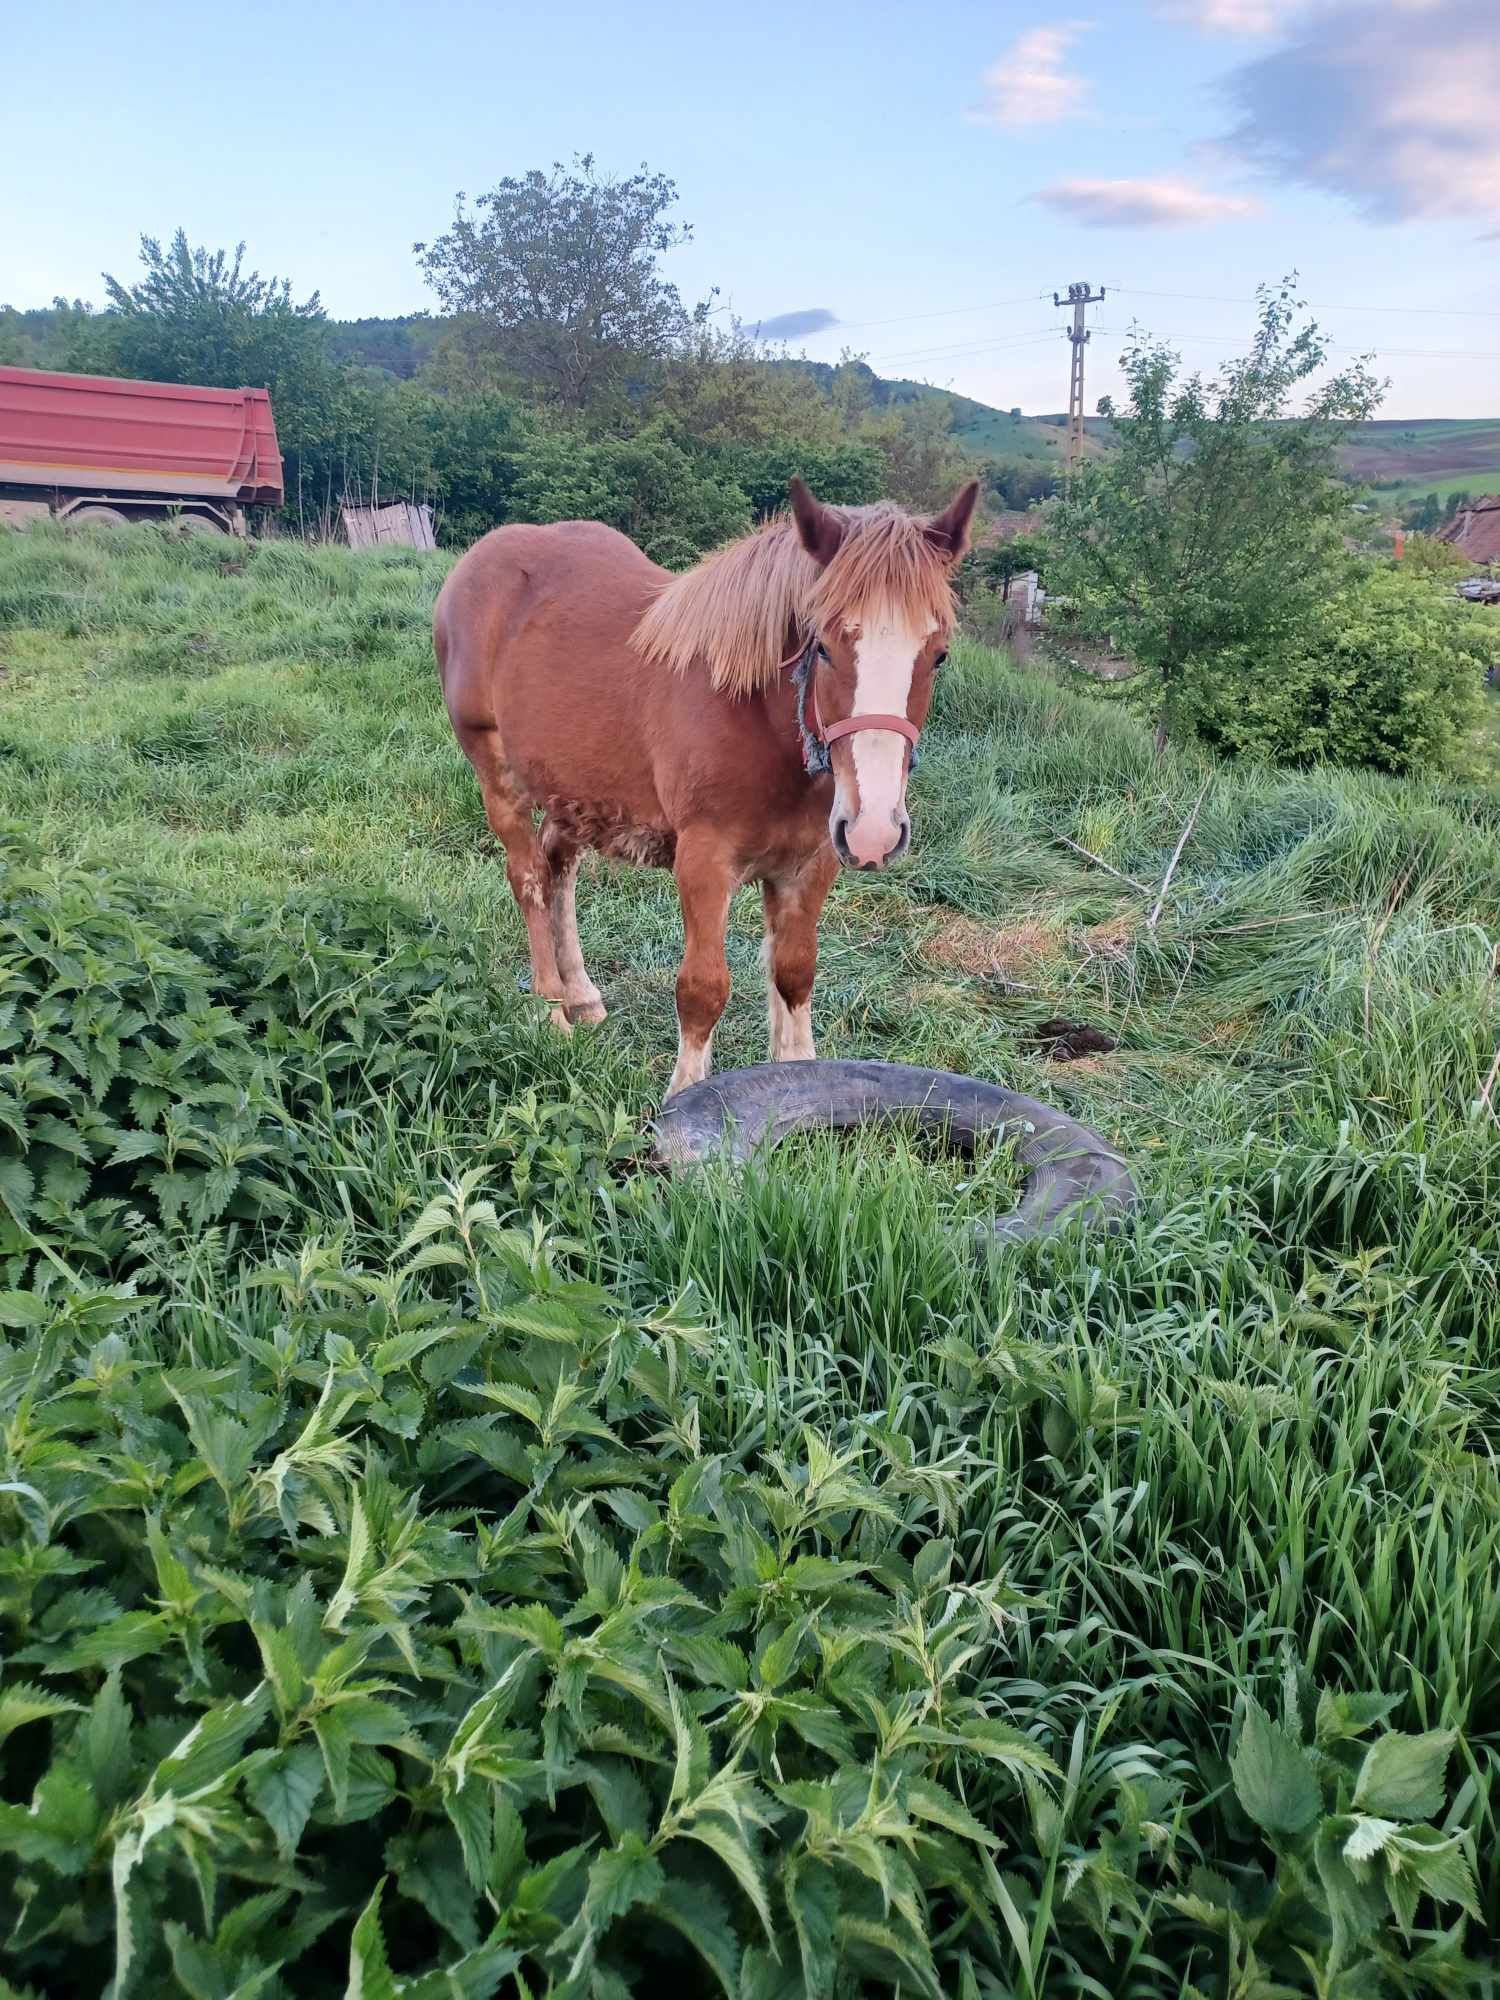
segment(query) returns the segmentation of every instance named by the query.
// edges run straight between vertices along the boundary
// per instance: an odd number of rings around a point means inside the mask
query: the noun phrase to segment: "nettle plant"
[[[473,1172],[430,1201],[388,1268],[360,1269],[332,1242],[307,1242],[194,1305],[62,1280],[0,1294],[0,1411],[7,1461],[1,1486],[0,1909],[9,1972],[41,1989],[230,1996],[340,1991],[385,2000],[542,1993],[618,2000],[654,1981],[751,2000],[893,1992],[1009,2000],[1068,1987],[1114,1992],[1130,1967],[1201,1964],[1205,1989],[1259,2000],[1294,1991],[1353,1995],[1355,1972],[1378,1965],[1406,1991],[1447,1991],[1465,1972],[1459,1934],[1414,1933],[1418,1900],[1472,1902],[1459,1841],[1431,1828],[1448,1743],[1386,1735],[1362,1747],[1384,1704],[1328,1698],[1313,1739],[1247,1711],[1234,1757],[1236,1790],[1275,1852],[1275,1873],[1200,1874],[1172,1897],[1187,1805],[1182,1747],[1112,1741],[1108,1716],[1031,1709],[1013,1657],[1030,1605],[999,1575],[967,1575],[951,1530],[981,1463],[964,1430],[936,1425],[926,1448],[873,1417],[848,1436],[798,1428],[777,1449],[706,1449],[703,1416],[717,1392],[716,1342],[687,1297],[647,1315],[568,1275],[543,1233],[506,1228]],[[1202,1808],[1186,1846],[1244,1849],[1233,1829]]]
[[[1447,1765],[1457,1737],[1451,1729],[1414,1734],[1376,1730],[1397,1704],[1393,1696],[1315,1691],[1305,1673],[1286,1671],[1280,1722],[1253,1700],[1243,1708],[1229,1765],[1234,1797],[1272,1853],[1270,1867],[1249,1863],[1230,1875],[1196,1868],[1187,1893],[1173,1896],[1174,1906],[1220,1934],[1226,1947],[1222,1991],[1236,2000],[1274,2000],[1285,1993],[1309,1991],[1332,2000],[1393,1991],[1456,1991],[1469,1983],[1461,1917],[1480,1917],[1467,1835],[1456,1807],[1443,1823]],[[1458,1917],[1450,1930],[1426,1933],[1414,1952],[1411,1944],[1424,1898]]]
[[[18,1283],[41,1259],[110,1276],[132,1261],[132,1236],[147,1224],[179,1242],[217,1224],[276,1225],[308,1190],[307,1120],[379,1099],[406,1107],[505,1073],[507,1057],[490,982],[473,953],[388,901],[315,899],[217,912],[112,871],[47,863],[20,830],[0,828],[0,1282]],[[535,1180],[587,1194],[591,1161],[620,1156],[620,1115],[532,1106],[531,1123],[549,1122],[558,1144],[532,1169],[525,1145],[512,1143],[520,1112],[495,1133],[500,1155],[526,1167],[523,1206]]]
[[[857,1444],[806,1431],[753,1463],[703,1450],[699,1412],[713,1390],[713,1341],[685,1301],[645,1318],[559,1270],[543,1237],[506,1230],[471,1175],[428,1205],[388,1271],[360,1271],[320,1244],[254,1270],[233,1309],[162,1313],[124,1287],[0,1293],[10,1343],[0,1380],[7,1449],[0,1596],[7,1646],[0,1733],[9,1736],[0,1824],[0,1913],[15,1976],[127,1996],[177,1985],[192,1995],[348,1990],[365,1996],[530,1993],[625,1995],[654,1975],[729,1994],[985,1991],[1031,1990],[1049,1937],[1076,1932],[1096,1954],[1145,1920],[1140,1870],[1168,1850],[1175,1788],[1149,1749],[1099,1755],[1080,1727],[1065,1769],[986,1692],[980,1666],[1002,1655],[1018,1606],[1002,1579],[967,1580],[944,1534],[970,1467],[958,1449],[931,1459],[875,1422]]]

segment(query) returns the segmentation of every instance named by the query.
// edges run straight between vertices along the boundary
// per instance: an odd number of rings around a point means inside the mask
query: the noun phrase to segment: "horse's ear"
[[[844,535],[844,521],[837,512],[816,500],[800,477],[793,476],[788,488],[793,516],[803,548],[821,565],[826,565],[837,552]]]
[[[956,563],[967,551],[970,541],[970,527],[980,491],[980,481],[975,477],[964,485],[946,509],[926,524],[925,532],[928,539],[950,563]]]

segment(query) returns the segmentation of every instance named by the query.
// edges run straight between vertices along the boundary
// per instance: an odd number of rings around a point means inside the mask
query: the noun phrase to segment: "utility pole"
[[[1105,299],[1104,288],[1094,293],[1087,282],[1069,284],[1065,300],[1053,293],[1054,306],[1072,305],[1073,311],[1072,327],[1064,331],[1071,344],[1071,365],[1065,467],[1066,482],[1070,484],[1082,451],[1084,436],[1084,348],[1091,336],[1085,325],[1086,306]]]

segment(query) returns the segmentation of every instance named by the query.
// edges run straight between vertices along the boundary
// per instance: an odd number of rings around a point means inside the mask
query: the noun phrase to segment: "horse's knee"
[[[508,859],[507,876],[513,895],[523,911],[530,909],[545,909],[550,899],[551,887],[551,872],[538,852],[533,852]]]

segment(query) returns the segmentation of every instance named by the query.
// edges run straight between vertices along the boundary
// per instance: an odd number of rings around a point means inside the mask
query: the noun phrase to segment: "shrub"
[[[1388,571],[1374,572],[1260,643],[1241,643],[1195,662],[1182,687],[1180,713],[1203,738],[1221,750],[1290,765],[1325,761],[1404,774],[1442,768],[1477,721],[1485,674],[1496,653],[1480,614],[1437,585]]]

